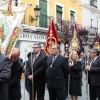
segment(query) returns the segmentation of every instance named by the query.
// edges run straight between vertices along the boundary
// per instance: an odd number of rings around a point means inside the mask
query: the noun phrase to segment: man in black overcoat
[[[12,52],[11,57],[10,59],[13,64],[12,63],[11,70],[11,77],[8,84],[9,88],[9,100],[20,100],[21,98],[21,91],[20,80],[23,69],[23,67],[19,59],[20,52],[19,49],[15,48],[14,48]]]
[[[8,82],[11,76],[11,67],[12,63],[11,65],[9,58],[7,57],[1,53],[0,54],[0,100],[8,100]]]
[[[68,59],[59,54],[60,50],[60,46],[57,44],[53,44],[51,50],[51,52],[52,56],[48,57],[47,62],[47,83],[49,92],[49,96],[50,100],[64,100],[66,99],[65,90],[65,77],[68,76],[69,70]]]
[[[28,61],[28,65],[26,69],[26,73],[29,80],[30,86],[29,84],[30,90],[30,100],[32,100],[33,96],[34,95],[34,100],[35,100],[36,96],[36,91],[37,93],[37,100],[44,100],[45,89],[46,77],[46,64],[47,56],[45,55],[41,52],[39,51],[41,51],[41,47],[40,44],[34,44],[33,47],[33,52],[32,56],[30,56]],[[32,92],[32,86],[33,84],[34,90],[34,94]],[[32,84],[32,78],[33,80],[34,83]],[[32,73],[32,69],[33,71],[33,76]]]
[[[90,52],[90,53],[92,60],[90,62],[90,66],[86,66],[86,68],[85,69],[89,72],[88,77],[89,86],[90,94],[90,100],[98,100],[95,98],[99,98],[97,99],[100,100],[100,63],[99,50],[97,49],[92,49]]]

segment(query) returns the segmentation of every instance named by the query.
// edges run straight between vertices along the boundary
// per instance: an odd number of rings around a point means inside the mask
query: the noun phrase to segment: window
[[[56,8],[56,17],[57,15],[56,19],[57,17],[57,22],[62,20],[62,16],[63,10],[62,12],[62,7],[61,7],[57,5]]]
[[[39,0],[39,7],[42,9],[40,11],[39,24],[40,27],[44,27],[47,28],[47,2],[44,0]]]
[[[11,5],[18,6],[18,0],[11,0]],[[2,3],[8,2],[8,0],[2,0]]]
[[[15,6],[18,6],[18,0],[11,0],[11,4]]]
[[[96,8],[97,8],[97,0],[90,0],[90,5]]]
[[[70,20],[72,25],[75,20],[75,12],[74,11],[70,11]]]

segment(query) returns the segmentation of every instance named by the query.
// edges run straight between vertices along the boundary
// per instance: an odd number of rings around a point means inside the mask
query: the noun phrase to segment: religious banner
[[[2,52],[4,54],[9,56],[9,55],[17,40],[19,36],[18,32],[19,33],[21,33],[21,28],[22,30],[21,25],[22,19],[23,19],[26,8],[26,5],[25,7],[21,7],[13,6],[11,8],[10,0],[8,0],[8,4],[6,5],[1,5],[0,8],[0,40],[4,40],[1,45],[0,52]]]
[[[78,34],[76,29],[74,25],[73,29],[70,40],[69,39],[68,48],[68,52],[75,51],[77,51],[79,54],[82,50],[82,45],[83,47],[82,42],[80,38],[79,34]]]
[[[44,53],[48,56],[52,55],[51,54],[51,47],[53,43],[57,43],[58,45],[58,42],[59,44],[57,35],[53,21],[52,19],[50,26],[49,25],[49,29],[46,37],[46,43],[44,49]]]

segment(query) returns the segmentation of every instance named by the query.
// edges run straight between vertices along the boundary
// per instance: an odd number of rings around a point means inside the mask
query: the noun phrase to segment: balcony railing
[[[96,8],[97,8],[97,1],[95,0],[90,0],[90,5]]]

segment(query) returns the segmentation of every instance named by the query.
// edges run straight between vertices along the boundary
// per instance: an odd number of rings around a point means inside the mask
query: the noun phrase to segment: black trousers
[[[100,86],[94,86],[90,84],[89,85],[90,96],[90,100],[96,100],[97,97],[98,99],[99,100],[100,100]]]
[[[35,98],[37,98],[37,100],[44,100],[44,95],[45,95],[45,84],[38,84],[38,85],[34,85],[34,100],[35,100]],[[30,88],[30,100],[32,100],[32,87]],[[37,92],[37,95],[36,95],[36,92]],[[37,97],[36,97],[37,96]]]
[[[65,85],[65,90],[66,100],[68,96],[68,81]]]
[[[49,100],[65,100],[66,99],[65,92],[65,88],[56,88],[48,87],[49,93]]]

